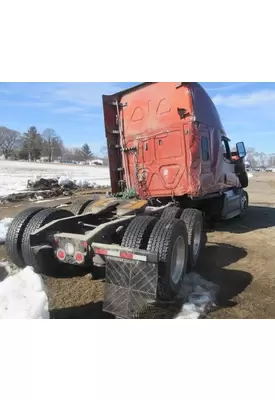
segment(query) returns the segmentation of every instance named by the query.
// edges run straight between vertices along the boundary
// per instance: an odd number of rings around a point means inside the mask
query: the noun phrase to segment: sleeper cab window
[[[224,138],[222,138],[222,144],[223,148],[224,156],[225,159],[230,160],[231,156],[230,148],[229,144],[228,139]]]
[[[210,157],[209,152],[209,147],[208,138],[204,136],[202,136],[201,139],[201,143],[202,157],[202,161],[207,162],[205,161],[209,161]]]

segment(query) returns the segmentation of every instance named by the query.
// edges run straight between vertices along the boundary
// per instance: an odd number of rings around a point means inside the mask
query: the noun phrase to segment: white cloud
[[[226,96],[218,94],[212,98],[213,102],[217,105],[220,105],[230,107],[256,107],[262,105],[271,104],[275,104],[275,90],[263,90],[263,91],[241,94],[230,95]]]
[[[82,108],[77,106],[67,106],[69,107],[64,107],[54,108],[53,107],[52,112],[59,114],[82,113],[80,112],[86,111]]]
[[[239,83],[230,83],[217,87],[207,87],[206,90],[209,91],[219,91],[235,89],[249,84],[250,83],[245,82],[241,82]]]
[[[27,101],[22,100],[18,101],[6,100],[1,99],[0,102],[0,106],[4,107],[4,106],[8,107],[12,106],[13,107],[30,107],[43,108],[43,107],[47,108],[52,106],[52,103],[48,102],[41,102],[33,101],[25,100]]]
[[[44,108],[56,114],[73,114],[85,119],[98,117],[101,114],[91,108],[102,108],[102,94],[106,95],[115,93],[124,89],[115,84],[108,82],[89,82],[87,83],[78,82],[74,83],[11,83],[7,84],[7,88],[0,88],[0,93],[4,90],[9,94],[8,98],[0,99],[0,106],[17,107]],[[16,100],[12,99],[16,96]]]
[[[102,95],[104,94],[108,95],[123,90],[119,87],[110,83],[66,83],[64,84],[59,84],[58,87],[47,93],[47,97],[49,96],[52,100],[72,103],[84,106],[88,106],[90,107],[97,106],[101,106],[102,102]]]

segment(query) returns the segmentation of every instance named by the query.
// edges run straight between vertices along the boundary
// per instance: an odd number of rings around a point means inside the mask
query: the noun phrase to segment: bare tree
[[[49,162],[52,162],[55,157],[62,157],[63,143],[61,139],[52,128],[48,128],[46,129],[45,129],[42,135],[42,154],[47,157]]]
[[[107,147],[108,146],[102,146],[100,149],[100,153],[102,154],[103,158],[107,157],[108,156]]]
[[[261,152],[259,153],[258,154],[259,162],[261,167],[266,167],[268,163],[268,155],[266,153],[262,152]]]
[[[5,158],[6,159],[12,155],[13,151],[19,140],[21,135],[18,131],[13,130],[3,126],[1,126],[0,129],[0,149]]]
[[[258,160],[257,153],[254,148],[247,148],[247,154],[246,158],[248,162],[249,161],[252,168],[256,168],[257,167],[259,163]]]
[[[275,167],[275,153],[273,153],[269,155],[268,160],[268,165],[271,167]]]
[[[72,157],[74,156],[73,151],[72,149],[68,148],[65,147],[64,150],[62,159],[64,160],[62,161],[69,162],[73,161],[74,158]]]
[[[81,149],[82,148],[64,148],[63,159],[62,157],[63,161],[73,162],[71,161],[85,161],[85,158]]]
[[[86,157],[83,152],[81,148],[75,148],[74,147],[73,152],[74,161],[79,161],[77,162],[85,161],[86,159]]]

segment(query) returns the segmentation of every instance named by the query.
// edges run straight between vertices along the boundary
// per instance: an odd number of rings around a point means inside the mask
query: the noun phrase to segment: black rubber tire
[[[149,239],[147,250],[158,253],[159,257],[159,274],[157,294],[157,299],[161,301],[173,301],[180,292],[187,269],[188,253],[188,236],[186,227],[184,221],[177,219],[160,219],[154,227]],[[183,236],[185,247],[185,252],[184,267],[181,276],[177,283],[172,282],[172,270],[171,261],[173,246],[176,240],[179,236]]]
[[[73,203],[68,209],[71,212],[75,215],[79,215],[82,214],[86,207],[94,201],[93,199],[88,199],[90,200],[85,199],[87,200],[79,200]]]
[[[248,175],[246,171],[243,172],[239,174],[241,175],[238,176],[240,183],[243,189],[244,188],[248,187],[249,182]]]
[[[8,229],[6,237],[6,246],[7,254],[11,262],[15,264],[19,268],[25,268],[25,263],[23,259],[21,247],[22,243],[22,239],[24,231],[27,225],[33,216],[45,208],[41,207],[33,207],[28,209],[24,210],[17,215],[16,216],[11,223]]]
[[[95,195],[94,194],[92,198],[92,202],[90,202],[90,203],[86,205],[82,212],[82,214],[89,213],[91,210],[93,206],[93,202],[100,199],[101,198],[103,197],[101,196],[96,194]]]
[[[202,214],[199,210],[195,209],[185,209],[182,213],[180,219],[184,221],[187,229],[188,237],[188,265],[187,269],[189,273],[196,265],[199,259],[203,245],[205,245],[205,242],[203,232],[203,218]],[[198,222],[201,226],[200,233],[200,246],[196,257],[193,252],[193,245],[195,233],[195,229]]]
[[[92,266],[91,269],[91,273],[93,280],[101,280],[105,278],[106,274],[106,270],[105,266],[100,267]]]
[[[22,254],[24,261],[26,267],[28,265],[33,267],[36,272],[40,273],[45,272],[43,267],[48,268],[52,267],[52,265],[47,266],[44,262],[43,257],[40,257],[38,253],[37,255],[30,246],[30,234],[48,223],[58,219],[65,218],[73,216],[73,213],[68,210],[62,209],[44,209],[32,217],[24,231],[22,241]]]
[[[247,192],[248,191],[243,190],[243,194],[246,198],[246,204],[244,210],[242,207],[241,210],[240,216],[244,216],[246,213],[248,209],[249,205],[249,196]]]
[[[157,218],[149,216],[139,216],[134,218],[128,226],[125,231],[124,235],[122,239],[121,246],[124,247],[140,249],[146,249],[149,239],[151,233],[154,227],[158,220]]]
[[[163,219],[172,219],[179,218],[179,217],[181,214],[181,209],[178,207],[168,207],[163,210],[163,211],[160,218]]]

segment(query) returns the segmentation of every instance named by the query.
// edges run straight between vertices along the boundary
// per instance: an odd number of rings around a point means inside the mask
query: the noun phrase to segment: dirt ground
[[[255,173],[249,184],[250,207],[247,216],[217,225],[213,231],[207,233],[208,241],[197,270],[202,276],[220,286],[219,303],[218,309],[210,313],[207,318],[275,318],[275,173]],[[93,281],[90,276],[84,271],[81,276],[73,277],[54,278],[44,277],[48,290],[52,318],[114,318],[108,314],[102,312],[103,285],[101,281]],[[32,206],[32,203],[22,203],[16,205],[0,206],[0,219],[15,216],[21,209]],[[0,246],[0,259],[6,258],[5,246]],[[64,203],[64,199],[42,204],[45,206]]]

